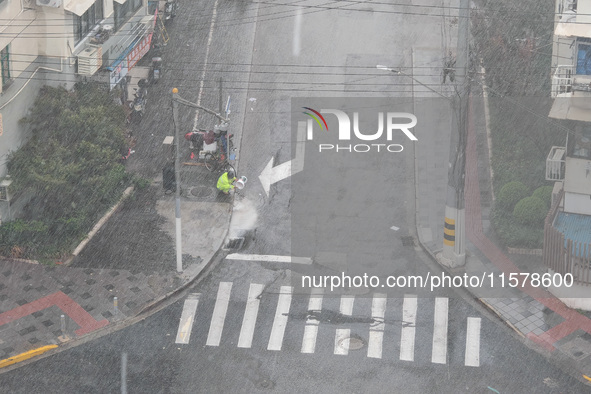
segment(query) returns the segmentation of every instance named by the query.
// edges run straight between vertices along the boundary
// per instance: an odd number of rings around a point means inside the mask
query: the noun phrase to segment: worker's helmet
[[[228,173],[228,179],[231,179],[235,177],[235,174],[233,170],[229,170]]]

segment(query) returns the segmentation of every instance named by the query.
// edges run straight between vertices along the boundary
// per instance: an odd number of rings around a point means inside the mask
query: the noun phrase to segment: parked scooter
[[[178,1],[176,0],[167,0],[164,7],[164,12],[165,20],[169,20],[174,18],[176,16],[178,8]]]
[[[149,78],[151,83],[157,83],[159,80],[161,76],[161,72],[162,58],[158,56],[159,57],[154,57],[153,56],[149,74]]]
[[[141,120],[145,111],[145,107],[147,102],[147,82],[145,79],[141,79],[138,83],[138,88],[134,88],[134,100],[130,103],[130,107],[132,111],[130,117],[131,122],[135,123],[139,123]]]

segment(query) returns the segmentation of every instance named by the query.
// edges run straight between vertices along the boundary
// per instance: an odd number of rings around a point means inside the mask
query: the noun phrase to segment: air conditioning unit
[[[0,181],[0,201],[10,201],[10,198],[9,187],[13,181],[8,177]]]
[[[36,0],[36,4],[39,6],[43,6],[47,7],[58,8],[61,6],[62,2],[62,0]]]
[[[85,49],[80,52],[77,57],[78,59],[78,74],[90,76],[95,74],[102,65],[102,46],[88,45]]]

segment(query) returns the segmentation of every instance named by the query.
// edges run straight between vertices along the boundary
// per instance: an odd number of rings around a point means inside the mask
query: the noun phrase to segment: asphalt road
[[[449,298],[449,328],[447,332],[447,355],[443,364],[431,363],[434,330],[434,298],[418,298],[413,361],[401,360],[401,338],[404,322],[402,317],[403,299],[391,297],[387,299],[384,318],[385,326],[381,358],[368,358],[368,343],[371,323],[365,319],[371,318],[371,298],[355,297],[351,320],[320,319],[314,354],[301,354],[309,296],[293,295],[280,350],[268,350],[282,285],[289,284],[289,273],[280,265],[225,260],[202,283],[186,292],[201,294],[187,344],[176,343],[180,319],[187,296],[146,319],[125,329],[1,375],[0,382],[3,392],[20,393],[120,393],[123,380],[129,393],[223,393],[290,392],[349,393],[365,392],[412,393],[489,393],[491,387],[501,393],[584,393],[586,387],[563,373],[500,327],[498,322],[491,321],[461,299]],[[246,349],[238,346],[250,283],[264,284],[252,342]],[[465,366],[466,334],[466,318],[480,318],[482,323],[480,337],[480,366]],[[211,329],[220,283],[232,283],[227,309],[221,330]],[[361,348],[354,350],[353,342],[347,355],[335,354],[335,336],[338,329],[349,329]],[[341,297],[327,297],[323,299],[322,311],[338,313]],[[219,333],[219,344],[207,344]],[[127,361],[122,373],[123,358]]]
[[[371,325],[377,323],[372,309],[373,292],[364,292],[354,298],[350,318],[343,318],[341,295],[324,296],[314,354],[300,352],[307,322],[309,295],[293,293],[288,313],[275,313],[286,286],[292,286],[302,267],[286,267],[281,264],[224,260],[196,287],[186,292],[200,294],[188,345],[175,343],[185,299],[180,300],[131,327],[1,375],[0,386],[9,393],[92,393],[121,392],[123,383],[130,393],[322,392],[489,393],[554,392],[585,393],[585,387],[527,347],[508,330],[453,293],[436,292],[417,299],[416,323],[411,322],[405,298],[414,293],[412,289],[387,296],[380,358],[368,357]],[[278,164],[294,159],[292,98],[316,100],[321,97],[407,97],[413,94],[413,84],[376,71],[377,63],[406,69],[421,61],[423,75],[437,79],[438,65],[455,41],[452,23],[442,22],[441,16],[427,16],[429,8],[413,16],[411,4],[395,13],[386,3],[360,4],[353,2],[302,2],[300,11],[289,4],[211,1],[184,3],[177,19],[168,28],[172,39],[164,54],[164,71],[161,83],[152,89],[148,112],[137,132],[136,160],[127,165],[144,176],[156,176],[162,167],[151,155],[159,150],[163,137],[172,133],[168,95],[172,87],[178,87],[182,97],[212,108],[218,107],[218,77],[224,77],[224,95],[232,95],[232,130],[240,141],[239,174],[250,178],[244,196],[255,205],[258,217],[255,238],[240,252],[288,256],[292,250],[293,212],[306,212],[307,197],[300,187],[315,173],[331,168],[307,153],[303,171],[298,178],[287,178],[272,185],[268,197],[257,178],[272,156]],[[327,198],[321,210],[311,210],[297,220],[313,220],[353,241],[373,231],[387,232],[386,238],[367,236],[366,248],[379,250],[372,263],[390,263],[382,273],[424,273],[430,270],[413,245],[403,245],[400,237],[414,234],[412,158],[410,149],[383,166],[368,165],[369,174],[387,166],[390,183],[372,201],[368,216],[341,226],[328,221],[345,217],[341,207]],[[251,283],[264,286],[252,341],[249,348],[237,348]],[[436,296],[445,299],[449,308],[444,363],[432,363],[435,326],[442,324],[442,316],[435,313]],[[469,321],[480,321],[478,366],[465,365]],[[182,130],[210,126],[214,119],[185,108],[181,113]],[[226,315],[215,319],[218,329],[211,328],[221,283],[232,283]],[[287,321],[279,350],[267,350],[277,317]],[[335,346],[337,330],[349,330],[351,350],[341,356],[342,346]],[[347,197],[365,188],[345,181],[332,189]],[[303,257],[318,257],[318,253],[331,252],[340,245],[334,242],[328,250],[316,247]],[[373,224],[356,234],[350,230],[362,222]],[[338,157],[332,163],[336,169],[345,166],[348,160]],[[345,171],[339,180],[356,178]],[[217,334],[220,344],[207,344]],[[413,327],[414,340],[404,339]]]

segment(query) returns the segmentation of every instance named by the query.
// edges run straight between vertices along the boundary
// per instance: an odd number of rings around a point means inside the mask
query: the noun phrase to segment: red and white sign
[[[152,33],[150,33],[141,40],[131,51],[126,57],[128,66],[128,70],[131,70],[142,57],[149,51],[151,44]]]

